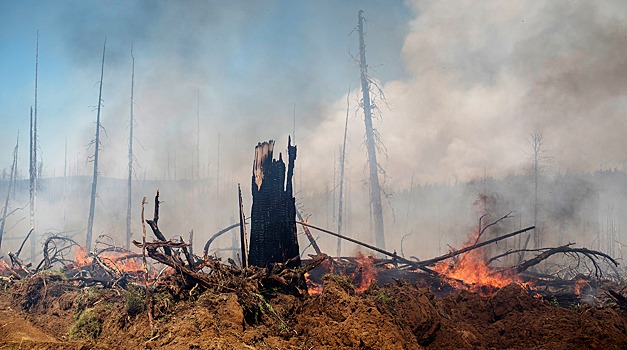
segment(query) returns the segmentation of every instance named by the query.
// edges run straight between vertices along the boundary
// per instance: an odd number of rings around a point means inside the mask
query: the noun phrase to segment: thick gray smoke
[[[357,35],[352,32],[361,5],[368,20],[366,42],[371,75],[385,93],[373,92],[380,115],[375,123],[383,142],[379,159],[385,173],[386,225],[391,249],[399,249],[401,237],[413,229],[415,233],[406,242],[405,251],[425,255],[445,249],[448,242],[460,244],[477,217],[473,204],[482,186],[450,187],[489,176],[499,179],[530,174],[530,133],[542,131],[549,161],[544,166],[545,185],[567,170],[588,172],[615,167],[623,169],[627,128],[623,114],[627,81],[627,4],[622,1],[527,1],[435,2],[409,1],[405,4],[254,2],[228,4],[199,1],[175,2],[138,2],[123,5],[97,6],[87,1],[49,10],[50,15],[32,28],[41,27],[41,134],[45,176],[62,175],[64,135],[68,136],[69,175],[89,175],[92,165],[86,162],[95,114],[89,106],[95,105],[102,42],[107,35],[103,122],[109,136],[103,140],[101,175],[112,178],[125,177],[130,87],[130,48],[133,43],[136,60],[136,106],[137,126],[136,203],[161,186],[165,228],[182,235],[191,229],[204,232],[198,243],[236,217],[236,184],[241,181],[247,209],[254,144],[273,138],[281,150],[292,132],[293,109],[296,103],[296,139],[298,155],[295,177],[297,196],[312,221],[333,228],[337,199],[333,200],[337,164],[348,100],[349,116],[347,230],[360,239],[371,241],[363,119],[359,106],[358,70],[350,54],[357,54]],[[119,232],[124,219],[124,188],[113,181],[100,191],[102,212],[95,218],[101,233]],[[529,223],[529,183],[498,187],[502,205],[493,216],[516,209],[520,226]],[[596,190],[576,192],[593,201],[569,211],[571,197],[556,198],[546,212],[559,217],[581,215],[603,205],[606,187]],[[26,110],[32,99],[30,87],[17,92]],[[14,130],[5,131],[2,149],[11,150]],[[74,205],[78,230],[88,211]],[[407,198],[412,177],[414,186],[426,186],[412,193],[425,196]],[[200,138],[200,164],[196,163],[196,135]],[[322,238],[325,250],[331,250],[335,240]],[[56,210],[40,219],[54,221],[59,218]],[[436,233],[455,232],[458,236],[438,238]],[[55,77],[53,69],[61,69],[69,74]],[[202,180],[199,186],[188,181],[199,176]],[[27,130],[26,112],[20,130]],[[22,147],[21,165],[28,158]],[[83,192],[76,188],[77,203]],[[219,244],[230,246],[230,238]]]

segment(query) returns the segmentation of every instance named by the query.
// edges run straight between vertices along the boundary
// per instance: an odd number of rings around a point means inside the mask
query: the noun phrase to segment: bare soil
[[[627,349],[627,314],[616,307],[601,308],[577,305],[567,308],[556,306],[517,284],[508,285],[488,297],[466,291],[459,291],[437,300],[429,290],[408,282],[394,281],[381,287],[373,285],[363,293],[357,294],[347,277],[325,276],[322,294],[302,297],[279,293],[268,296],[254,294],[244,304],[236,292],[195,294],[193,290],[177,295],[167,291],[157,291],[154,295],[154,329],[150,328],[142,290],[124,290],[96,288],[78,288],[63,279],[49,275],[30,278],[7,285],[0,292],[0,348],[12,349],[373,349]],[[250,309],[250,300],[256,300],[257,307]]]

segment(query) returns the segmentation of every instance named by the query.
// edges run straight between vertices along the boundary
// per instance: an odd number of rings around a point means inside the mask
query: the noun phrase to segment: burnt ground
[[[154,330],[150,328],[142,289],[131,287],[127,289],[79,288],[58,275],[48,273],[4,285],[0,292],[0,348],[12,349],[350,349],[627,349],[627,313],[615,306],[595,307],[576,304],[566,307],[560,307],[517,284],[508,285],[488,297],[463,290],[436,300],[430,291],[408,282],[396,281],[380,287],[373,285],[363,293],[357,294],[347,277],[325,276],[322,294],[301,297],[279,292],[265,295],[254,293],[244,303],[241,291],[215,293],[208,290],[199,295],[194,289],[176,293],[169,289],[156,290],[154,294]]]

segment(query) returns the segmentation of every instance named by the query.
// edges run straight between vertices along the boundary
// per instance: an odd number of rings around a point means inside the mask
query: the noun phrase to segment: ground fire
[[[627,150],[625,112],[627,105],[627,1],[335,1],[30,1],[0,1],[0,162],[0,331],[0,349],[215,349],[270,350],[627,349]]]
[[[153,202],[153,219],[145,219],[147,199],[142,202],[143,241],[131,241],[137,249],[125,249],[109,236],[99,236],[90,252],[70,237],[51,234],[45,241],[42,260],[38,265],[22,262],[19,251],[10,254],[0,270],[5,291],[0,294],[4,317],[14,317],[33,334],[19,339],[22,348],[60,347],[65,348],[273,348],[364,348],[379,349],[436,348],[535,348],[587,347],[620,348],[627,344],[627,299],[618,279],[613,277],[618,262],[604,253],[568,244],[553,248],[527,249],[524,260],[520,251],[511,249],[489,258],[486,247],[531,231],[532,227],[490,237],[483,233],[496,231],[509,214],[470,234],[467,243],[440,256],[425,260],[411,259],[297,219],[291,181],[296,152],[288,143],[289,163],[286,180],[283,158],[272,159],[273,142],[257,145],[253,173],[253,201],[252,232],[249,246],[240,189],[240,222],[212,236],[205,246],[203,257],[193,254],[193,245],[181,236],[169,238],[160,228],[161,195],[158,190]],[[310,229],[354,243],[361,250],[354,256],[331,257],[320,250]],[[239,226],[239,262],[229,258],[226,262],[207,252],[213,240]],[[594,266],[588,275],[548,274],[541,267],[558,254]],[[296,224],[304,228],[316,254],[300,259],[296,237]],[[11,347],[22,334],[7,330],[0,334],[0,345]],[[491,266],[493,261],[514,261],[512,265]],[[146,227],[152,231],[154,239],[148,241]]]

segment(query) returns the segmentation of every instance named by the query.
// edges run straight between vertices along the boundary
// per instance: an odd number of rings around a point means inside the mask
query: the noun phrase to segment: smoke
[[[388,194],[403,194],[414,177],[414,184],[452,184],[481,178],[486,174],[498,178],[529,173],[530,133],[542,131],[552,170],[593,171],[622,165],[627,158],[623,141],[627,128],[622,112],[626,105],[627,5],[621,1],[527,1],[435,2],[409,1],[405,4],[342,2],[291,3],[279,1],[232,3],[198,1],[172,2],[141,1],[101,6],[79,0],[65,6],[40,5],[39,16],[21,16],[31,23],[23,40],[30,47],[35,29],[40,27],[40,130],[45,176],[62,175],[64,139],[67,135],[70,174],[90,175],[92,165],[85,160],[92,151],[85,148],[93,136],[102,43],[107,36],[102,123],[107,130],[102,146],[100,175],[125,178],[129,112],[131,44],[135,54],[136,176],[137,180],[192,179],[197,172],[205,181],[196,201],[185,201],[183,194],[190,189],[180,184],[170,186],[180,191],[168,202],[177,204],[175,220],[186,220],[185,229],[201,227],[225,227],[236,208],[236,182],[243,183],[245,207],[250,207],[248,192],[254,147],[258,141],[277,140],[277,151],[283,150],[292,131],[293,109],[296,104],[296,139],[298,154],[295,178],[297,194],[314,222],[333,222],[331,200],[342,137],[349,95],[349,137],[347,174],[354,233],[368,241],[369,219],[363,117],[360,110],[359,71],[350,55],[357,53],[357,33],[352,33],[360,6],[364,6],[367,23],[366,43],[370,77],[382,88],[384,96],[375,92],[374,100],[380,113],[374,123],[381,137],[382,182]],[[24,116],[15,129],[28,130],[27,109],[31,102],[32,67],[28,59],[20,57],[29,64],[14,91]],[[393,232],[405,227],[405,203],[391,197],[386,200],[386,229]],[[436,222],[459,208],[429,196],[442,209],[414,216]],[[146,183],[137,197],[153,195],[149,185],[168,187],[158,181]],[[110,215],[116,205],[102,189],[100,193]],[[457,192],[453,197],[469,208],[473,200]],[[0,101],[7,101],[7,86],[0,83]],[[8,102],[10,115],[20,115],[15,102]],[[30,11],[28,4],[12,8],[16,14]],[[200,164],[195,164],[197,136],[200,140]],[[13,136],[6,138],[3,149],[12,150]],[[27,151],[22,147],[20,162],[26,165]],[[475,220],[464,212],[463,222]],[[399,236],[389,245],[398,247]],[[114,195],[123,198],[123,189]],[[162,199],[171,195],[162,190]]]
[[[390,109],[381,104],[382,118],[379,129],[389,157],[383,163],[390,177],[392,186],[407,187],[413,172],[421,182],[466,181],[483,176],[484,172],[498,177],[524,172],[531,149],[527,141],[530,134],[536,131],[542,132],[555,169],[588,171],[619,165],[626,158],[622,136],[627,130],[623,114],[627,81],[627,63],[622,59],[627,53],[627,25],[624,19],[627,5],[621,1],[596,3],[584,1],[508,2],[493,1],[471,2],[434,2],[412,1],[411,6],[417,16],[410,23],[401,53],[409,78],[385,82],[384,89]],[[318,129],[322,135],[312,143],[317,144],[330,130],[339,126],[343,117],[341,99],[337,102],[332,126],[322,123]],[[351,138],[358,143],[362,139],[356,134]],[[361,127],[357,120],[352,127]],[[360,154],[360,163],[366,157]]]

